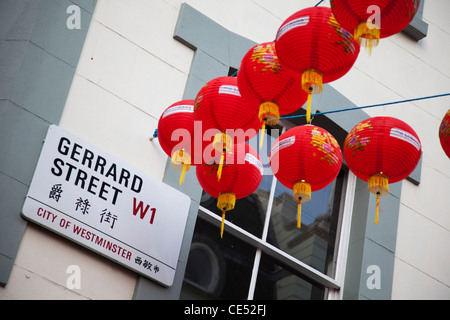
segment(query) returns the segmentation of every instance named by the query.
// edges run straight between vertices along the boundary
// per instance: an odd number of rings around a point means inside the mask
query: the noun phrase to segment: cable
[[[417,101],[435,98],[447,96],[450,96],[450,93],[443,93],[445,94],[441,94],[435,95],[422,97],[391,102],[376,104],[358,107],[354,107],[348,108],[329,111],[315,113],[310,115],[312,116],[334,113],[335,113],[348,111],[361,109],[368,108],[384,106],[397,104],[415,101]],[[306,114],[302,115],[296,115],[292,116],[280,117],[280,120],[285,119],[290,119],[295,118],[306,117]]]
[[[322,0],[318,2],[315,6],[316,7],[321,4],[324,0]]]

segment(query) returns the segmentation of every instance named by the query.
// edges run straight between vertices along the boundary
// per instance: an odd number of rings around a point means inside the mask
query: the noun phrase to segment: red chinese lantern
[[[368,182],[369,190],[377,196],[377,205],[375,223],[378,224],[379,202],[379,197],[389,194],[389,189],[388,184],[397,182],[405,178],[414,170],[417,165],[421,155],[421,143],[418,136],[410,126],[401,120],[392,117],[384,116],[379,116],[364,120],[358,124],[350,131],[345,140],[343,153],[347,164],[352,172],[359,178]]]
[[[234,144],[232,153],[226,153],[225,159],[223,165],[221,182],[218,182],[215,171],[218,170],[218,164],[207,164],[195,167],[198,180],[202,188],[210,195],[218,199],[217,206],[222,212],[221,237],[223,236],[224,221],[225,217],[225,212],[234,209],[236,200],[246,197],[254,192],[258,187],[262,179],[263,171],[263,166],[255,149],[245,142]]]
[[[321,7],[311,7],[298,11],[285,20],[278,30],[275,43],[278,57],[282,66],[293,70],[301,74],[302,82],[302,88],[308,93],[307,116],[307,123],[310,123],[311,93],[319,93],[322,91],[322,84],[331,82],[341,77],[347,73],[353,65],[357,58],[360,50],[359,44],[355,41],[350,33],[339,25],[331,12],[331,8]]]
[[[203,131],[214,130],[218,132],[214,135],[213,146],[221,155],[217,176],[220,181],[225,153],[232,151],[233,141],[243,142],[248,140],[255,136],[260,127],[260,122],[258,119],[258,110],[250,105],[241,95],[238,86],[236,77],[218,77],[208,82],[198,93],[195,100],[194,113],[195,120],[201,120]]]
[[[336,19],[342,27],[354,33],[354,38],[361,43],[371,51],[372,46],[376,46],[379,42],[380,38],[386,38],[403,30],[413,19],[420,5],[420,0],[330,0],[331,9]]]
[[[163,150],[171,159],[172,165],[177,169],[182,171],[180,178],[179,184],[182,184],[185,172],[189,170],[194,157],[194,139],[194,100],[183,100],[173,104],[166,109],[161,116],[158,123],[158,138],[160,145]]]
[[[298,204],[297,227],[300,228],[301,224],[301,204],[311,199],[311,192],[322,189],[331,183],[338,176],[342,162],[342,155],[340,147],[335,138],[328,132],[324,129],[313,125],[303,125],[291,129],[282,134],[274,143],[271,149],[270,156],[270,164],[273,172],[276,177],[284,186],[293,190],[293,198]]]
[[[444,151],[449,158],[450,158],[450,136],[449,138],[450,132],[450,109],[449,109],[443,119],[440,125],[439,132],[439,137],[441,145]]]
[[[263,140],[265,125],[276,125],[281,115],[289,114],[300,108],[307,101],[307,94],[301,88],[301,79],[295,73],[288,69],[282,68],[275,50],[275,42],[268,42],[257,45],[250,49],[242,59],[239,71],[237,76],[239,89],[243,97],[247,99],[251,105],[259,106],[259,120],[263,122],[260,146],[260,148]]]

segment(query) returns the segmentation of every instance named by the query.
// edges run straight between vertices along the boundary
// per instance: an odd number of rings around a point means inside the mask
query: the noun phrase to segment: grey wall
[[[36,165],[45,135],[50,124],[58,124],[63,110],[97,0],[0,0],[0,7],[0,285],[6,286],[27,223],[19,215]],[[71,14],[66,12],[70,5],[80,6],[80,29],[68,29],[66,23]]]

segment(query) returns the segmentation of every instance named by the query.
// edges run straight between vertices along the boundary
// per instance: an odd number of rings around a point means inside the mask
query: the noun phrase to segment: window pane
[[[325,288],[322,286],[306,279],[277,263],[274,259],[263,253],[261,257],[260,266],[254,294],[254,300],[319,300],[324,298]]]
[[[180,299],[247,299],[252,269],[256,250],[247,244],[225,232],[222,240],[220,237],[220,230],[200,218],[197,218],[196,225],[186,268]]]
[[[342,169],[336,180],[325,188],[312,193],[310,201],[302,204],[301,223],[301,228],[297,229],[296,225],[297,215],[297,204],[293,199],[293,191],[285,187],[277,181],[269,228],[267,241],[287,253],[299,260],[313,267],[319,271],[332,277],[334,276],[334,259],[335,254],[337,229],[340,207],[340,202],[343,186],[344,172]]]

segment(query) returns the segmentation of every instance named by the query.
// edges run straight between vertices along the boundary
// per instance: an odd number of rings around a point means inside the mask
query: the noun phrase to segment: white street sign
[[[172,286],[190,205],[190,197],[159,181],[52,124],[48,131],[23,209],[22,214],[25,218],[45,227],[166,286]]]

